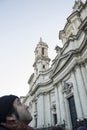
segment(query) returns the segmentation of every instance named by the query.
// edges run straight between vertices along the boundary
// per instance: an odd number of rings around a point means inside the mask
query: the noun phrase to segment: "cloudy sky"
[[[34,62],[34,50],[40,39],[42,36],[42,40],[48,44],[49,48],[48,52],[50,59],[54,59],[56,55],[56,53],[54,49],[56,45],[57,45],[61,46],[61,42],[59,39],[59,31],[62,30],[66,22],[66,18],[72,13],[72,8],[74,4],[75,0],[0,0],[0,96],[7,94],[15,94],[18,96],[25,96],[29,90],[28,80],[30,76],[34,71],[32,66]],[[83,0],[84,3],[85,0]]]

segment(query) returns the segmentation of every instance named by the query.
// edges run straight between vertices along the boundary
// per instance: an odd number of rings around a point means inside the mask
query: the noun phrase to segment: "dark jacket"
[[[8,129],[2,126],[0,126],[0,130],[8,130]]]

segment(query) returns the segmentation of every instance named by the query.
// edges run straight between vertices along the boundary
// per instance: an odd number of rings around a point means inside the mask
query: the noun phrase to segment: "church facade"
[[[57,54],[55,58],[52,62],[51,67],[49,67],[50,62],[50,58],[48,56],[48,47],[47,43],[43,42],[41,38],[35,49],[35,61],[33,65],[34,69],[34,72],[30,77],[28,81],[29,87],[30,87],[29,91],[25,97],[26,98],[23,98],[22,102],[28,105],[29,105],[31,113],[33,117],[33,122],[32,120],[31,125],[35,128],[45,128],[57,125],[61,125],[65,127],[66,130],[71,130],[75,126],[77,121],[79,122],[87,119],[87,1],[84,3],[80,0],[76,1],[73,7],[73,11],[69,17],[68,16],[67,21],[64,27],[64,29],[59,32],[59,39],[61,39],[63,44],[63,47],[61,48],[58,46],[55,47]]]

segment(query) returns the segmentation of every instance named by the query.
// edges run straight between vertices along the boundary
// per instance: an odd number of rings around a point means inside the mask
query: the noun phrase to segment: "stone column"
[[[55,85],[55,95],[56,103],[56,107],[57,119],[57,124],[60,124],[61,123],[61,119],[60,106],[59,98],[58,87],[59,86]]]
[[[64,100],[65,102],[66,115],[66,123],[65,121],[66,126],[66,130],[71,130],[72,128],[71,118],[70,113],[68,101],[66,95],[67,94],[64,94],[65,98]]]
[[[44,94],[44,123],[46,127],[51,126],[51,104],[50,97],[49,93],[45,93],[47,94]]]
[[[37,106],[38,114],[37,127],[44,127],[44,113],[45,115],[44,111],[44,107],[43,94],[41,94],[38,98]]]
[[[75,75],[75,72],[73,70],[72,75],[72,79],[74,90],[74,94],[75,104],[76,108],[77,116],[78,119],[82,119],[83,118],[82,107],[80,100],[80,95],[79,94],[78,87]]]
[[[60,82],[58,89],[59,95],[60,108],[61,118],[61,123],[63,123],[63,120],[66,120],[66,114],[64,101],[64,96],[62,92],[62,86]]]
[[[84,117],[87,117],[87,99],[86,92],[84,87],[84,83],[81,72],[79,65],[77,65],[76,68],[76,72],[75,73],[77,82],[78,88],[79,93],[82,106],[83,112]]]
[[[85,86],[84,85],[86,92],[87,95],[87,72],[84,64],[82,62],[81,67],[81,71],[83,79]]]

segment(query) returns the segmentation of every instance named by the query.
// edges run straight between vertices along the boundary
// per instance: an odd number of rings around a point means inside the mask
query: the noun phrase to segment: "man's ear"
[[[8,122],[9,121],[16,121],[17,120],[17,116],[16,118],[15,114],[10,114],[10,115],[6,117],[6,121]]]

